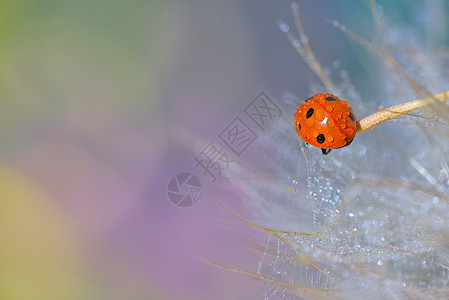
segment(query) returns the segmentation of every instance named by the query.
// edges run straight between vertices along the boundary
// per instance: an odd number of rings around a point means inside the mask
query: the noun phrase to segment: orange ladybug
[[[341,148],[349,145],[354,138],[357,128],[357,123],[356,118],[347,102],[341,100],[337,97],[331,94],[317,94],[303,102],[298,108],[296,112],[295,119],[296,129],[299,136],[308,143],[314,146],[321,148],[323,154],[328,154],[331,149]]]

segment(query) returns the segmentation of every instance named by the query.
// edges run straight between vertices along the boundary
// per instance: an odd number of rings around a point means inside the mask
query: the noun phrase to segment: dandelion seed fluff
[[[319,149],[307,148],[297,140],[292,116],[286,112],[259,140],[271,160],[266,161],[271,171],[264,173],[243,165],[234,168],[233,179],[247,195],[247,204],[260,225],[274,230],[268,239],[257,272],[270,279],[263,294],[268,298],[301,299],[305,297],[322,299],[331,298],[358,299],[367,297],[376,299],[391,298],[431,299],[449,297],[449,247],[447,243],[449,218],[449,152],[449,110],[445,103],[436,103],[417,114],[404,119],[403,125],[395,123],[383,125],[359,138],[350,147],[332,152],[330,156],[323,156]],[[379,63],[390,54],[399,63],[384,67],[381,80],[373,80],[373,84],[379,84],[384,105],[394,105],[430,92],[436,93],[449,89],[443,75],[446,71],[438,67],[438,60],[448,60],[447,55],[436,55],[434,47],[422,47],[423,42],[415,30],[394,26],[385,26],[384,40],[378,41],[392,46],[391,52],[382,52],[385,48],[375,48],[380,54]],[[334,63],[334,68],[338,68],[339,77],[333,77],[339,95],[351,99],[354,111],[373,110],[360,100],[364,95],[351,84],[351,74],[343,70],[345,65]],[[284,98],[283,111],[294,111],[302,99],[292,100],[293,96],[289,94]],[[375,16],[379,22],[387,22],[381,8],[375,7]],[[386,92],[382,82],[388,82],[397,87]],[[281,23],[281,31],[289,30],[288,24]],[[415,52],[410,46],[420,50]]]

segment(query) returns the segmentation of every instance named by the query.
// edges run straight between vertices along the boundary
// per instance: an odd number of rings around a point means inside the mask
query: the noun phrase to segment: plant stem
[[[413,111],[424,107],[437,101],[444,103],[449,97],[449,90],[429,97],[426,97],[409,102],[398,105],[385,109],[363,118],[357,122],[357,133],[364,132],[371,129],[384,122],[395,118]]]

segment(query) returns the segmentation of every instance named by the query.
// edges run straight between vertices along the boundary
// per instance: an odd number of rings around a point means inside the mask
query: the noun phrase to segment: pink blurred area
[[[276,26],[278,18],[290,18],[289,3],[269,1],[198,1],[139,2],[129,4],[101,1],[77,5],[63,2],[51,7],[35,4],[35,10],[23,11],[11,1],[8,7],[18,15],[11,34],[0,36],[8,46],[4,50],[3,75],[9,75],[1,87],[3,94],[2,146],[1,169],[15,183],[6,186],[13,191],[5,207],[15,207],[8,226],[2,232],[2,243],[8,246],[10,258],[19,262],[23,271],[11,276],[13,283],[24,288],[36,282],[23,275],[32,269],[50,286],[61,285],[66,297],[36,288],[36,299],[98,299],[250,299],[260,281],[212,266],[192,256],[196,255],[236,268],[255,271],[261,254],[248,246],[256,233],[226,214],[214,201],[221,200],[241,214],[243,196],[227,182],[212,183],[195,165],[192,151],[177,143],[173,136],[177,128],[185,128],[206,141],[215,140],[222,129],[266,86],[278,97],[286,85],[296,92],[305,92],[312,76]],[[167,184],[172,177],[181,172],[191,172],[199,177],[203,185],[202,197],[197,204],[188,208],[175,207],[167,198]],[[44,252],[57,246],[58,250],[58,271],[49,272],[45,261],[30,259],[39,247]],[[38,235],[60,228],[45,239],[31,243],[33,228],[40,228]],[[12,285],[0,291],[12,299],[20,299],[18,291]],[[327,1],[316,4],[305,3],[305,9],[316,10]],[[323,29],[317,26],[308,28],[311,35]],[[23,258],[17,249],[27,249],[29,257]],[[16,231],[18,227],[24,227],[20,240]],[[294,62],[298,68],[285,68]],[[20,190],[31,191],[22,196]]]

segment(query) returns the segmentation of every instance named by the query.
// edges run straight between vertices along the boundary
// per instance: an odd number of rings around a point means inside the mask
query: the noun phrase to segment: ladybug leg
[[[327,149],[321,148],[322,152],[323,155],[327,155],[331,150],[332,149]]]

